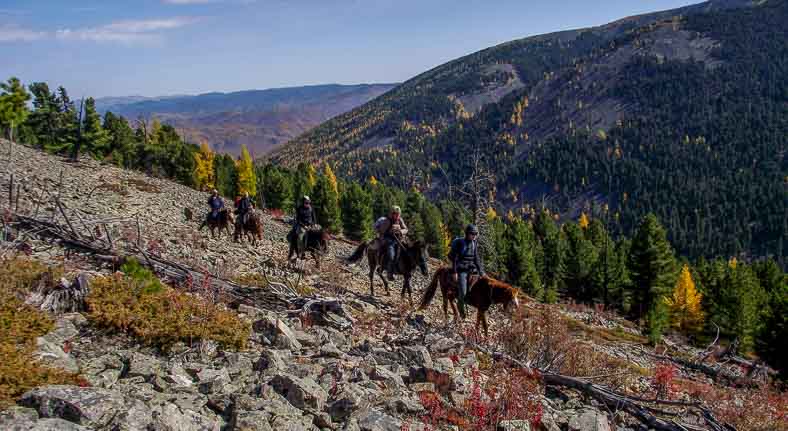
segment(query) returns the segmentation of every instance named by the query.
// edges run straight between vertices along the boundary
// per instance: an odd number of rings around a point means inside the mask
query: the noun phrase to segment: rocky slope
[[[487,353],[496,351],[516,320],[494,308],[490,341],[479,344],[467,329],[444,324],[436,306],[418,313],[397,295],[369,297],[365,266],[348,266],[342,260],[356,245],[336,238],[320,272],[309,262],[296,268],[285,263],[287,225],[265,213],[265,240],[256,246],[232,243],[229,237],[213,239],[206,231],[197,232],[197,221],[188,219],[185,213],[203,214],[205,195],[189,188],[85,159],[76,164],[18,145],[11,151],[10,171],[0,180],[0,190],[18,189],[18,212],[64,224],[63,213],[70,214],[74,230],[87,234],[96,219],[105,222],[118,250],[136,242],[149,252],[225,278],[265,271],[276,283],[297,284],[301,296],[289,300],[289,310],[275,309],[265,302],[239,306],[236,312],[254,324],[247,351],[222,350],[213,342],[181,343],[166,351],[146,347],[129,336],[95,328],[79,313],[58,314],[54,331],[38,340],[38,354],[42,363],[80,373],[88,384],[81,386],[45,386],[27,392],[16,406],[0,413],[0,428],[10,430],[300,430],[330,429],[381,431],[474,428],[467,417],[484,415],[467,407],[497,395],[479,388],[497,387],[501,366]],[[553,387],[528,393],[527,407],[491,426],[498,429],[591,430],[641,430],[639,422],[623,412],[611,410],[571,389]],[[631,324],[609,315],[581,309],[555,307],[543,325],[560,317],[572,320],[592,352],[618,359],[633,376],[615,384],[618,390],[641,394],[650,392],[650,371],[658,362],[649,355]],[[41,262],[64,265],[70,277],[83,272],[92,277],[113,272],[108,264],[44,239],[35,232],[13,232],[14,242],[3,243],[3,253],[22,250]],[[702,430],[703,420],[685,412],[681,419]],[[675,343],[675,348],[688,356],[697,355],[697,350]],[[604,363],[589,364],[593,374],[606,374]],[[417,274],[414,289],[419,295],[427,280]],[[681,375],[709,381],[686,370]],[[539,313],[534,303],[522,307]],[[63,209],[51,204],[55,195]],[[134,237],[139,225],[142,238]],[[431,272],[439,262],[432,261]]]

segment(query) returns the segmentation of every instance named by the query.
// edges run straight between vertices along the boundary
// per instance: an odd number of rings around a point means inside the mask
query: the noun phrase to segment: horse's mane
[[[498,280],[488,277],[484,277],[480,281],[485,281],[490,289],[495,293],[502,293],[512,298],[516,297],[518,293],[518,289],[511,285],[502,281]]]

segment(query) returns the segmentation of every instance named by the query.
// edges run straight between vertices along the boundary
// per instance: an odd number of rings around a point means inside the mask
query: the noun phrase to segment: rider
[[[248,221],[248,216],[252,209],[253,205],[250,197],[248,192],[244,192],[243,197],[237,202],[236,207],[236,213],[239,217],[237,222],[244,226]]]
[[[459,237],[453,240],[450,251],[448,256],[452,264],[452,271],[453,277],[458,286],[458,307],[462,318],[465,318],[465,297],[467,293],[468,279],[471,273],[476,272],[483,277],[485,273],[478,250],[477,238],[479,233],[478,228],[473,224],[469,224],[465,230],[465,238]]]
[[[210,196],[208,200],[208,204],[211,209],[210,216],[212,220],[217,220],[220,212],[223,209],[224,205],[223,199],[218,195],[218,191],[215,189],[213,189]]]
[[[297,250],[303,260],[306,248],[306,234],[309,228],[313,226],[316,223],[313,209],[311,205],[311,201],[310,197],[305,195],[302,199],[302,205],[297,209],[293,227],[293,232],[296,242]]]
[[[381,229],[384,242],[386,244],[387,258],[387,271],[389,280],[394,280],[396,252],[397,247],[408,233],[407,227],[401,217],[401,210],[399,206],[393,206],[388,217]]]

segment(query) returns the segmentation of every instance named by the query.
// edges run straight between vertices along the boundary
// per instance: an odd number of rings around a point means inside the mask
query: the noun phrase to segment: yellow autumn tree
[[[215,178],[214,171],[214,163],[215,153],[208,147],[207,143],[203,142],[200,147],[200,151],[194,154],[195,161],[194,176],[196,185],[199,190],[206,190],[214,187]]]
[[[256,196],[256,174],[255,174],[253,161],[246,146],[242,144],[241,151],[241,156],[236,163],[237,176],[238,180],[238,190],[241,195],[247,192],[253,197]]]
[[[498,218],[498,214],[497,213],[493,207],[488,207],[487,211],[486,212],[486,219],[488,222],[492,222]]]
[[[370,176],[369,180],[369,184],[374,187],[377,186],[378,182],[378,181],[375,176]]]
[[[671,296],[665,298],[671,317],[671,322],[674,327],[682,331],[694,331],[699,330],[703,322],[704,317],[704,313],[701,307],[702,296],[697,290],[691,276],[688,265],[685,264],[678,279],[675,287]]]
[[[580,227],[580,228],[585,229],[589,226],[590,222],[589,219],[585,213],[583,212],[580,217],[578,223]]]

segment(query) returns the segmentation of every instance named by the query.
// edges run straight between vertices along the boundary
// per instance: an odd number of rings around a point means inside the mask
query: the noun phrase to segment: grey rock
[[[62,347],[65,344],[61,343],[57,344],[46,337],[36,337],[36,349],[34,355],[41,363],[50,367],[62,369],[68,372],[75,373],[79,372],[79,366],[76,360],[69,354],[64,351]]]
[[[29,391],[23,395],[20,404],[37,410],[40,416],[46,418],[61,418],[87,427],[100,428],[113,426],[122,429],[143,429],[151,423],[151,416],[149,411],[141,402],[133,400],[116,391],[100,388],[84,388],[73,386],[46,386]]]
[[[610,426],[607,417],[607,415],[596,410],[588,408],[586,408],[577,412],[569,418],[568,427],[569,431],[610,431]]]
[[[432,383],[439,392],[443,393],[447,393],[454,388],[454,384],[452,376],[446,372],[434,368],[420,367],[411,367],[409,373],[409,381],[412,386],[415,383]]]
[[[303,348],[300,342],[299,342],[295,333],[285,322],[275,316],[269,315],[255,322],[252,328],[257,332],[261,332],[264,336],[272,341],[274,345],[279,348],[286,349],[293,351],[299,351]]]
[[[171,365],[168,373],[165,379],[166,381],[176,388],[184,388],[193,386],[194,382],[191,376],[181,365],[176,363]]]
[[[433,362],[430,354],[426,347],[418,345],[420,346],[403,346],[400,350],[404,357],[413,364],[418,366],[425,367],[433,367]]]
[[[362,431],[401,431],[402,427],[401,421],[389,415],[374,409],[368,409],[361,413],[358,418],[358,425]]]
[[[274,431],[269,424],[270,416],[268,413],[260,411],[236,411],[233,416],[232,425],[232,431]]]
[[[424,408],[419,400],[409,393],[399,396],[391,397],[385,401],[386,410],[393,414],[401,414],[414,415],[424,412]]]
[[[497,431],[530,431],[531,429],[530,422],[522,420],[512,420],[508,421],[504,421],[498,424]]]
[[[332,358],[340,358],[344,356],[344,353],[336,346],[332,343],[328,343],[321,346],[320,347],[319,355]]]
[[[309,409],[316,411],[322,411],[328,396],[325,390],[321,387],[311,378],[299,378],[295,376],[287,374],[278,374],[269,383],[277,392],[284,397],[294,406],[302,410]]]
[[[141,353],[132,351],[125,354],[124,355],[128,364],[128,369],[125,377],[129,378],[142,377],[146,382],[151,380],[155,376],[162,375],[163,366],[162,362],[156,358],[151,356],[145,355]]]
[[[34,409],[25,407],[17,406],[11,406],[3,410],[0,410],[0,423],[6,421],[19,420],[34,421],[39,418],[38,412]]]
[[[354,413],[358,409],[367,407],[369,403],[366,401],[365,393],[361,388],[354,384],[348,384],[334,397],[334,401],[328,406],[328,412],[334,421],[342,422]]]
[[[380,365],[375,365],[377,366],[370,367],[367,373],[369,378],[374,381],[380,381],[384,383],[389,390],[405,388],[405,384],[402,378],[397,374],[391,371],[384,366]]]
[[[198,378],[198,383],[199,391],[204,394],[210,394],[222,392],[225,386],[229,384],[231,380],[230,376],[226,368],[223,368],[218,370],[212,369],[205,369],[199,372],[197,376]]]
[[[259,371],[277,371],[286,369],[285,359],[288,355],[289,352],[272,350],[264,349],[259,358],[254,368]]]
[[[21,418],[7,421],[0,419],[0,429],[7,431],[88,431],[91,429],[59,418],[48,418],[37,420],[21,419]]]
[[[153,426],[155,430],[166,431],[219,431],[223,424],[219,417],[214,415],[205,415],[193,410],[183,409],[172,403],[162,403],[152,407]]]

